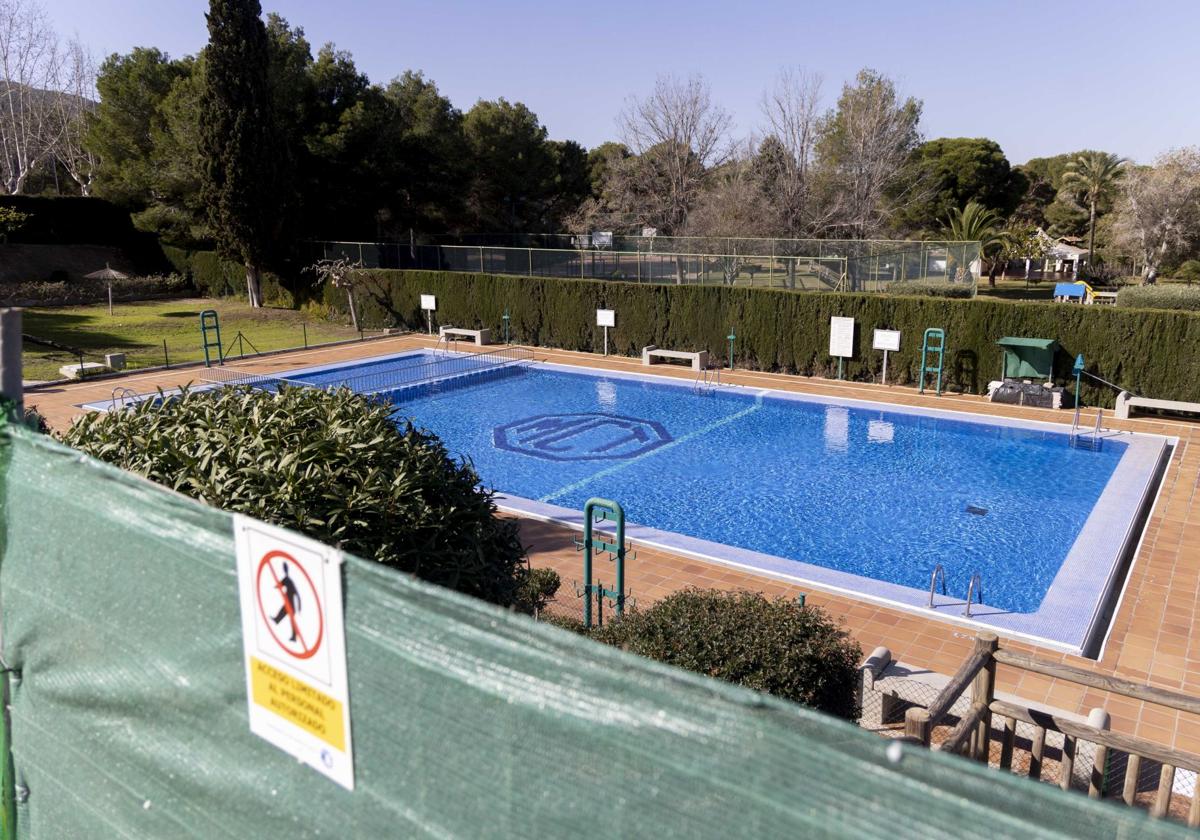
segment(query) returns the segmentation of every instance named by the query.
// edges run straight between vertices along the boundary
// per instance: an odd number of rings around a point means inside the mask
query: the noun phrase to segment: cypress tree
[[[206,16],[210,38],[205,54],[205,68],[200,107],[200,145],[203,164],[202,196],[220,255],[244,264],[251,307],[262,306],[260,272],[277,248],[284,214],[283,200],[285,175],[282,162],[287,159],[273,113],[269,74],[268,42],[259,0],[210,0],[210,10]]]

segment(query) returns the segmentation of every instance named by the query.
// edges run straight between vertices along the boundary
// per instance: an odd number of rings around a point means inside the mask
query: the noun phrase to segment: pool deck
[[[1116,420],[1106,413],[1107,428],[1172,436],[1178,439],[1099,663],[1022,641],[1005,641],[1006,646],[1092,670],[1200,696],[1200,423],[1145,418]],[[868,654],[877,644],[889,647],[896,660],[951,675],[968,655],[974,634],[971,628],[925,617],[920,612],[894,608],[658,550],[635,546],[638,560],[628,567],[626,585],[643,606],[685,586],[745,589],[789,597],[805,590],[809,603],[821,606],[840,619]],[[1111,713],[1113,730],[1140,735],[1182,750],[1200,753],[1200,717],[1161,709],[1121,697],[1001,666],[998,672],[998,688],[1036,702],[1083,714],[1101,705]],[[922,395],[910,388],[742,371],[722,371],[722,381],[743,385],[1021,419],[1069,423],[1069,412],[995,405],[978,396]],[[109,400],[115,388],[130,388],[141,394],[200,381],[204,368],[191,367],[141,373],[65,385],[49,385],[26,393],[26,405],[37,407],[53,427],[62,429],[82,412],[81,403]],[[248,359],[227,365],[255,373],[267,373],[430,347],[437,341],[422,335],[408,335]],[[520,527],[533,564],[557,569],[563,580],[563,601],[575,602],[573,585],[580,577],[581,561],[572,544],[575,533],[560,525],[525,519]],[[533,348],[537,358],[562,364],[646,373],[639,359]],[[656,364],[653,374],[693,379],[691,370]],[[1085,410],[1085,428],[1095,423],[1095,412]]]

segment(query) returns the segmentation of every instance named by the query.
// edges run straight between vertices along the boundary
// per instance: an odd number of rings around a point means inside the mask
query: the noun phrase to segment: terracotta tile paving
[[[1134,563],[1101,660],[1095,662],[1016,640],[1004,640],[1004,646],[1093,670],[1200,695],[1200,424],[1136,417],[1128,421],[1105,420],[1110,428],[1169,435],[1179,438]],[[771,596],[793,597],[803,590],[809,600],[838,617],[867,653],[877,645],[887,645],[898,660],[946,674],[953,673],[971,648],[973,629],[915,613],[639,546],[637,560],[627,571],[627,584],[643,606],[689,584],[759,591]],[[1177,748],[1200,752],[1200,718],[1001,666],[998,676],[1000,690],[1083,714],[1096,705],[1105,705],[1112,713],[1114,729],[1152,737]],[[721,374],[724,381],[744,385],[957,410],[999,416],[1066,422],[1066,412],[993,405],[978,397],[961,395],[923,396],[912,389],[735,370]],[[115,387],[129,387],[141,393],[199,380],[203,369],[183,368],[45,388],[27,393],[26,404],[38,406],[51,425],[62,428],[81,412],[80,403],[109,399]],[[374,356],[432,344],[432,338],[410,335],[265,357],[229,365],[250,372],[267,373],[296,367]],[[562,600],[576,607],[573,583],[578,581],[582,565],[572,543],[573,532],[557,525],[524,518],[520,526],[534,565],[556,568],[564,580]],[[641,360],[535,348],[538,359],[618,370],[642,371]],[[691,380],[692,372],[658,364],[653,372]],[[1085,426],[1094,421],[1095,412],[1085,410]]]

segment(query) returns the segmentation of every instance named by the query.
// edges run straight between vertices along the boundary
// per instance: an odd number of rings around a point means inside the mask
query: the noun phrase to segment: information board
[[[874,329],[873,349],[885,351],[896,352],[900,350],[900,331]]]
[[[854,318],[834,316],[831,318],[830,335],[830,355],[842,358],[849,358],[853,356],[853,344],[855,323]]]

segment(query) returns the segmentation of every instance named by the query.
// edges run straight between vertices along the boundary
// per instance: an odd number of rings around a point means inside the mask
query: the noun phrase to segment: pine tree
[[[205,54],[205,72],[200,105],[201,155],[203,162],[203,198],[219,252],[225,258],[244,264],[250,305],[262,306],[260,278],[262,267],[277,250],[283,217],[284,153],[272,107],[267,36],[258,0],[211,0],[207,19],[210,38]]]

